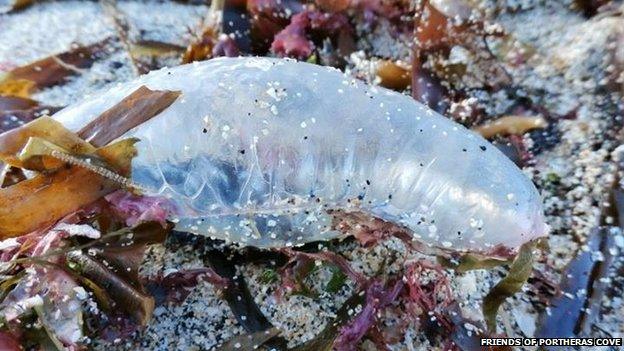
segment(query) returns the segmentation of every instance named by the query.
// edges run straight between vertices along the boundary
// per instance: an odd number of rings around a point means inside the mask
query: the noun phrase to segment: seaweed
[[[483,300],[483,312],[489,331],[496,332],[496,315],[501,304],[509,297],[513,296],[516,292],[520,291],[522,287],[529,277],[533,268],[533,255],[534,243],[526,243],[520,248],[519,252],[510,267],[509,271],[506,276],[493,287]]]
[[[420,311],[420,318],[424,323],[424,328],[427,335],[439,334],[438,328],[442,327],[444,331],[452,330],[452,323],[449,319],[446,309],[452,304],[452,294],[450,290],[450,285],[448,277],[443,272],[442,267],[426,260],[420,259],[409,263],[406,269],[405,277],[406,285],[405,298],[409,305],[414,306],[405,308],[413,314],[417,314],[412,307],[417,307]],[[436,277],[424,283],[420,280],[432,274]]]
[[[132,44],[129,37],[129,33],[130,27],[125,16],[125,14],[118,9],[116,0],[101,0],[100,3],[107,17],[110,18],[115,29],[120,43],[121,43],[128,54],[135,74],[137,76],[146,73],[147,69],[140,64],[132,53]]]
[[[228,257],[218,250],[213,249],[206,252],[206,260],[215,272],[222,277],[231,281],[224,293],[224,297],[230,306],[239,323],[249,332],[263,331],[272,327],[269,321],[264,316],[255,303],[244,280],[245,278],[236,273],[236,267]]]
[[[143,222],[155,222],[160,223],[163,227],[167,225],[167,219],[170,214],[174,212],[173,206],[165,200],[159,197],[143,196],[136,195],[126,191],[121,190],[106,196],[105,199],[111,206],[111,211],[118,216],[125,219],[125,225],[129,226],[133,226]]]
[[[598,259],[597,252],[607,252],[609,247],[613,245],[613,236],[608,228],[597,228],[588,238],[586,243],[588,250],[580,251],[568,265],[562,274],[563,278],[560,284],[561,293],[549,302],[548,313],[543,313],[540,317],[538,324],[537,337],[570,337],[582,335],[589,335],[591,323],[595,318],[596,310],[600,305],[600,298],[605,288],[604,283],[600,282],[600,278],[604,277],[611,260],[609,256]]]
[[[291,349],[293,351],[327,351],[332,350],[335,341],[339,334],[339,329],[351,320],[351,312],[363,304],[366,298],[365,294],[362,292],[357,292],[348,299],[336,313],[334,320],[327,323],[325,328],[313,339]]]
[[[219,38],[212,51],[212,56],[217,57],[221,57],[223,56],[228,57],[236,57],[240,55],[240,50],[237,45],[235,40],[231,36],[222,34]]]
[[[492,52],[488,45],[486,38],[502,38],[506,42],[513,42],[512,38],[505,37],[505,33],[488,24],[477,9],[476,5],[460,1],[449,0],[443,1],[425,1],[419,2],[414,21],[414,32],[415,42],[412,55],[412,96],[438,112],[445,113],[450,105],[449,101],[458,100],[464,97],[470,89],[478,88],[488,91],[497,91],[511,83],[511,78],[500,61]],[[464,62],[454,63],[449,60],[453,48],[459,47],[470,55],[475,70],[471,70]],[[467,77],[473,78],[469,85]]]
[[[117,317],[122,311],[133,318],[132,325],[144,326],[150,318],[154,303],[152,298],[146,295],[138,275],[138,270],[146,245],[163,242],[170,227],[151,222],[144,222],[134,227],[108,232],[97,230],[88,224],[75,225],[70,223],[90,223],[98,218],[91,215],[92,209],[65,218],[63,222],[44,232],[35,232],[18,239],[17,253],[7,262],[14,266],[13,278],[2,282],[2,288],[11,291],[2,299],[2,315],[9,322],[33,308],[47,336],[33,340],[40,344],[52,342],[55,346],[75,346],[82,333],[83,316],[80,303],[88,297],[82,286],[91,291],[100,308],[110,315],[112,319],[99,319],[99,323],[101,331],[105,329],[107,321],[121,317]]]
[[[54,250],[65,245],[65,237],[75,235],[82,235],[88,233],[75,227],[67,231],[59,227],[51,230],[31,234],[14,241],[17,247],[3,249],[3,258],[5,279],[2,284],[4,296],[0,305],[0,312],[3,326],[16,332],[15,324],[19,323],[21,318],[35,317],[44,332],[40,335],[43,342],[52,342],[57,350],[59,345],[75,346],[82,334],[81,330],[82,318],[76,284],[71,275],[63,269],[63,258]]]
[[[132,39],[130,34],[131,32],[131,27],[124,13],[118,8],[116,0],[102,0],[100,3],[105,13],[112,23],[116,31],[119,41],[129,56],[133,71],[136,76],[147,73],[152,70],[159,68],[158,58],[162,57],[177,56],[185,52],[185,48],[176,44],[150,40]]]
[[[300,277],[302,273],[306,275],[309,274],[310,265],[315,266],[314,261],[316,260],[332,264],[343,272],[348,277],[355,282],[358,286],[362,287],[366,285],[367,281],[366,277],[352,268],[347,260],[342,256],[328,250],[311,253],[293,250],[288,248],[279,250],[291,259],[289,261],[282,269],[282,271],[290,271],[290,275],[295,277],[299,276]],[[302,270],[305,272],[300,272]]]
[[[317,46],[322,40],[327,38],[331,39],[336,43],[338,38],[342,35],[347,35],[353,31],[347,17],[343,14],[339,13],[328,13],[312,10],[305,10],[294,15],[288,25],[276,34],[271,45],[271,52],[282,57],[292,57],[300,59],[307,59],[312,55]]]
[[[602,298],[610,288],[605,280],[615,260],[612,250],[615,246],[615,236],[620,234],[624,225],[624,196],[620,184],[620,173],[623,167],[622,160],[618,159],[616,173],[606,201],[601,209],[600,226],[594,228],[585,241],[584,246],[567,265],[562,274],[562,279],[558,287],[558,294],[547,301],[549,305],[546,311],[539,316],[538,326],[537,337],[559,337],[592,336],[592,327],[600,310]]]
[[[249,333],[264,332],[273,328],[273,326],[268,319],[264,316],[255,302],[243,277],[236,272],[236,266],[234,260],[218,249],[211,247],[210,243],[205,242],[205,249],[204,256],[210,267],[220,276],[229,281],[227,287],[223,292],[223,297],[228,303],[232,312],[241,326]],[[266,345],[278,350],[285,349],[286,342],[283,338],[275,337],[269,340]]]
[[[352,351],[356,350],[356,345],[369,333],[375,330],[375,326],[378,322],[378,317],[382,310],[393,304],[403,289],[405,285],[403,281],[399,279],[393,282],[388,282],[387,286],[379,281],[374,281],[370,283],[366,290],[366,297],[361,312],[351,321],[340,328],[338,335],[334,341],[333,346],[337,351]]]
[[[325,292],[326,291],[330,293],[335,293],[339,292],[346,283],[347,276],[341,269],[336,266],[332,266],[332,275],[325,288]]]
[[[600,12],[602,8],[606,8],[610,4],[614,2],[610,0],[573,0],[573,4],[576,8],[582,12],[585,17],[590,18],[596,15]]]
[[[438,256],[438,262],[444,266],[453,269],[459,273],[463,273],[477,269],[489,269],[510,263],[510,261],[502,259],[486,257],[476,254],[467,253],[457,257],[452,257],[448,258],[443,256]]]
[[[129,130],[145,122],[160,113],[172,104],[179,96],[181,92],[151,90],[145,86],[141,86],[114,106],[109,109],[93,120],[78,132],[78,136],[96,146],[103,146],[122,135]]]
[[[95,173],[91,170],[80,166],[71,166],[61,169],[49,175],[40,174],[33,178],[22,181],[10,187],[0,189],[0,226],[3,238],[21,235],[51,225],[63,217],[78,210],[120,187],[119,183]],[[129,163],[134,154],[134,140],[125,140],[96,150],[95,155],[101,157],[105,162],[118,170],[129,169]]]
[[[257,55],[264,55],[269,51],[275,35],[288,25],[292,16],[304,10],[304,8],[300,1],[294,0],[249,0],[247,3],[247,10],[251,19],[251,29],[250,33],[251,43],[251,52]]]
[[[182,303],[188,296],[196,285],[203,280],[208,281],[216,287],[223,289],[227,287],[227,281],[219,276],[210,268],[204,267],[180,271],[171,273],[165,276],[159,275],[146,283],[146,289],[155,300],[156,305],[161,305],[167,303]]]
[[[546,128],[548,124],[544,118],[539,116],[532,117],[526,116],[517,116],[512,115],[508,116],[503,116],[473,128],[474,131],[480,134],[485,138],[491,138],[498,135],[521,135],[535,129],[541,129]]]
[[[22,110],[26,110],[35,107],[39,105],[39,102],[36,101],[29,98],[16,96],[0,96],[0,111]]]
[[[347,9],[351,6],[352,1],[348,0],[316,0],[315,3],[318,7],[325,11],[332,12],[339,12],[343,11]]]
[[[0,331],[0,349],[7,351],[21,351],[22,349],[21,343],[20,343],[18,338],[12,334],[8,332],[2,331]]]
[[[153,222],[145,222],[134,227],[106,233],[100,238],[72,246],[64,247],[59,250],[36,251],[30,256],[26,257],[21,261],[43,264],[47,258],[51,262],[66,262],[67,266],[59,265],[58,269],[70,274],[71,279],[79,282],[92,291],[103,309],[109,312],[117,312],[114,308],[120,308],[132,316],[139,325],[145,325],[149,319],[153,306],[153,300],[146,295],[138,276],[138,269],[143,257],[143,253],[147,244],[152,244],[164,241],[169,228]],[[48,236],[57,234],[53,229]]]
[[[153,58],[174,55],[179,55],[186,49],[182,46],[173,43],[169,43],[160,41],[150,40],[138,40],[132,44],[131,49],[131,54],[139,59],[144,57]],[[146,65],[150,70],[154,69],[155,65],[153,64]]]
[[[151,282],[145,282],[139,275],[139,269],[148,245],[164,243],[171,228],[169,224],[164,226],[157,222],[142,222],[130,228],[123,226],[124,219],[115,216],[106,211],[106,203],[99,205],[99,215],[94,218],[98,221],[100,230],[110,230],[99,239],[74,246],[72,250],[66,254],[69,269],[75,273],[75,279],[92,292],[99,306],[108,318],[95,317],[87,320],[93,333],[105,339],[110,340],[126,336],[148,323],[155,305],[163,295],[152,295]],[[165,294],[168,282],[178,281],[176,279],[164,280]],[[164,283],[161,279],[157,283]]]
[[[38,138],[44,140],[54,146],[55,149],[78,154],[89,154],[95,152],[95,148],[90,144],[86,142],[74,133],[68,130],[58,122],[48,117],[42,117],[31,122],[19,128],[7,132],[0,135],[0,160],[14,167],[23,167],[23,158],[22,151],[27,145],[31,138]]]
[[[390,61],[391,60],[380,60],[377,65],[376,74],[380,79],[380,85],[390,89],[401,91],[406,89],[411,83],[411,67],[403,63]]]
[[[82,70],[90,67],[98,57],[103,57],[109,53],[107,49],[112,41],[109,38],[87,46],[74,46],[71,50],[36,61],[27,65],[15,68],[5,73],[0,75],[0,95],[23,97],[27,98],[34,92],[38,90],[66,82],[70,76],[82,73]]]
[[[178,97],[179,93],[154,91],[141,87],[82,129],[77,135],[67,130],[57,122],[49,118],[41,118],[19,128],[0,135],[0,159],[10,165],[22,168],[35,165],[43,168],[38,170],[47,172],[0,190],[3,211],[0,211],[0,227],[4,236],[13,236],[23,234],[51,224],[66,215],[125,185],[122,177],[128,175],[130,159],[135,155],[134,140],[123,141],[96,149],[93,145],[102,146],[117,138],[130,129],[144,122],[159,113],[167,107]],[[51,158],[56,161],[50,163],[57,166],[50,174],[50,165],[44,161]],[[67,163],[67,167],[59,167],[58,160]],[[71,199],[71,201],[55,201],[58,197]],[[83,160],[73,155],[82,155]],[[35,144],[38,137],[42,140]],[[41,211],[32,211],[39,207]],[[28,157],[29,164],[24,163]],[[33,152],[35,145],[38,151]]]
[[[439,11],[432,6],[429,2],[425,0],[420,5],[414,18],[414,35],[417,42],[413,47],[412,60],[412,77],[411,81],[412,93],[412,97],[428,106],[438,112],[443,112],[448,107],[444,105],[443,99],[448,93],[441,83],[440,79],[434,75],[432,71],[424,65],[427,55],[436,51],[443,50],[448,50],[451,41],[456,31],[452,31],[453,27],[449,25],[447,18]]]
[[[155,303],[153,298],[146,294],[146,292],[138,289],[118,275],[111,271],[105,264],[86,254],[78,251],[72,251],[67,254],[68,265],[79,274],[82,279],[87,279],[92,283],[87,285],[92,289],[97,290],[96,285],[100,290],[100,302],[102,306],[108,305],[107,311],[116,308],[120,308],[132,316],[137,324],[145,326],[151,318]],[[103,298],[101,294],[106,294],[108,299]],[[104,300],[109,300],[109,303],[103,304]]]
[[[219,347],[218,346],[217,351],[222,351],[239,350],[243,351],[260,350],[266,350],[266,348],[262,348],[262,345],[266,344],[269,340],[275,337],[279,334],[279,330],[273,327],[267,330],[250,333],[241,335],[233,338],[229,340]]]
[[[63,107],[40,105],[38,105],[30,108],[17,110],[0,110],[0,133],[2,133],[22,126],[26,123],[30,122],[42,116],[51,115],[60,110]]]
[[[0,134],[22,126],[26,123],[30,122],[39,117],[45,115],[50,115],[61,109],[61,107],[43,105],[37,101],[26,97],[2,95],[0,91]]]
[[[36,2],[36,0],[9,0],[5,2],[3,2],[0,6],[0,14],[9,13],[10,13],[22,10],[30,6]]]
[[[274,269],[266,268],[262,273],[259,279],[261,283],[266,284],[270,284],[275,283],[279,281],[279,274]]]
[[[187,48],[182,57],[182,63],[189,63],[195,61],[201,61],[213,57],[213,52],[222,32],[223,12],[226,0],[215,0],[211,1],[210,8],[202,26],[202,33]]]

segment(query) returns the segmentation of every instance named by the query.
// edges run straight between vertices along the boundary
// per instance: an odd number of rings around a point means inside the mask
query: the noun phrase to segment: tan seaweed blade
[[[93,145],[98,146],[103,146],[120,136],[124,134],[129,130],[143,123],[157,115],[169,106],[180,96],[181,92],[177,91],[165,91],[151,90],[145,86],[141,86],[117,104],[92,121],[78,132],[78,136]]]
[[[119,103],[98,117],[76,135],[49,117],[43,117],[16,129],[0,135],[0,159],[12,166],[23,168],[39,165],[35,170],[43,172],[33,178],[25,180],[7,188],[0,189],[0,239],[22,235],[50,225],[67,215],[95,201],[105,195],[126,185],[118,180],[128,176],[130,172],[130,163],[136,152],[133,145],[137,140],[131,139],[108,144],[113,140],[121,136],[127,131],[157,115],[172,103],[179,96],[180,92],[162,91],[154,91],[142,86]],[[42,158],[50,158],[62,161],[65,167],[58,167],[58,162],[25,162],[23,151],[25,147],[33,148],[33,144],[43,144],[50,145],[51,152],[33,155]],[[102,162],[105,167],[94,166],[90,160]],[[92,142],[83,141],[80,135]],[[110,172],[120,177],[110,177]],[[70,162],[82,159],[86,162]],[[98,172],[99,168],[109,172]],[[96,149],[94,145],[102,147]],[[56,165],[50,167],[44,165]]]
[[[499,118],[495,120],[473,128],[474,131],[480,134],[485,138],[491,138],[498,135],[521,135],[531,130],[544,128],[548,125],[546,121],[543,117],[537,116],[517,116],[512,115]]]
[[[56,171],[51,174],[41,174],[31,179],[25,180],[13,186],[0,190],[0,238],[15,237],[51,225],[69,213],[73,212],[107,194],[119,188],[117,183],[87,169],[77,166],[71,166]],[[110,164],[115,164],[121,168],[129,168],[132,152],[128,152],[128,148],[134,149],[132,143],[121,141],[97,150],[95,154]]]
[[[49,142],[73,154],[91,154],[97,149],[92,145],[86,142],[74,133],[68,130],[60,123],[47,116],[44,116],[29,123],[19,128],[8,131],[0,136],[0,159],[4,162],[13,167],[26,168],[19,156],[20,153],[27,144],[31,138],[38,138]]]
[[[18,67],[6,73],[0,74],[0,94],[28,98],[32,92],[59,84],[66,80],[69,76],[81,73],[85,69],[91,66],[96,59],[95,56],[108,54],[106,49],[112,41],[108,38],[91,45],[75,47],[71,50],[44,58],[24,66]]]

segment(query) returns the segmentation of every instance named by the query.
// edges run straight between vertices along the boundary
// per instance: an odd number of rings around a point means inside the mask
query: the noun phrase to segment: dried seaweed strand
[[[90,159],[82,159],[78,157],[67,154],[57,150],[50,150],[49,155],[69,164],[84,168],[103,177],[119,184],[126,188],[144,191],[147,190],[130,179],[108,169],[102,166],[99,166],[90,162]]]

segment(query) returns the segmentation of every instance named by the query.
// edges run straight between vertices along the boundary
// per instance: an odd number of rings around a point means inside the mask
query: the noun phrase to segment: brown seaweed
[[[37,118],[44,115],[49,115],[54,113],[62,108],[58,107],[42,105],[37,101],[27,97],[15,96],[6,96],[0,94],[0,134],[22,126],[27,123],[32,121]],[[4,167],[0,162],[0,187],[5,186],[5,176],[8,169],[4,169]]]
[[[31,108],[16,110],[0,110],[0,133],[2,133],[22,126],[27,123],[45,115],[50,115],[60,110],[62,107],[39,105]]]
[[[228,302],[234,314],[241,325],[249,332],[254,332],[267,330],[273,327],[256,305],[243,278],[236,273],[236,268],[230,259],[217,249],[207,251],[206,259],[209,264],[217,274],[231,281],[228,288],[224,293],[224,297]]]
[[[129,130],[141,124],[157,115],[172,104],[179,96],[181,92],[151,90],[144,86],[142,86],[111,108],[103,113],[80,130],[78,134],[81,138],[96,146],[100,146],[105,145],[115,139],[122,135]]]
[[[0,13],[9,13],[22,10],[32,5],[37,0],[7,0],[9,1],[5,1],[0,4]]]
[[[600,307],[600,301],[605,289],[605,284],[599,280],[605,276],[613,257],[596,254],[608,252],[608,248],[613,246],[613,234],[608,228],[602,227],[593,231],[588,238],[586,244],[588,250],[583,250],[576,254],[562,274],[563,278],[560,287],[562,294],[552,299],[548,308],[549,313],[543,313],[538,321],[537,337],[571,337],[583,335],[590,336],[590,328]]]
[[[44,115],[49,115],[54,113],[61,109],[60,107],[41,105],[38,101],[23,97],[13,96],[4,96],[0,95],[0,134],[19,127]],[[2,183],[2,174],[0,174],[0,183]],[[0,169],[2,169],[2,165],[0,163]]]
[[[39,104],[38,102],[29,98],[22,97],[16,96],[4,96],[0,95],[0,111],[25,110],[38,106]]]
[[[202,281],[206,281],[212,284],[217,288],[225,289],[227,286],[228,281],[222,278],[211,269],[206,267],[177,271],[164,276],[160,275],[148,281],[145,285],[147,290],[155,299],[156,305],[160,305],[168,303],[182,303],[197,285]]]
[[[33,178],[25,180],[7,188],[0,189],[0,228],[3,238],[18,236],[51,225],[67,214],[72,213],[111,192],[119,188],[120,184],[80,166],[68,166],[48,175],[41,174]],[[96,152],[104,161],[120,170],[129,169],[129,163],[134,154],[134,144],[123,141],[100,149]]]
[[[27,65],[15,68],[8,72],[0,76],[0,95],[27,97],[33,92],[44,88],[53,86],[65,82],[68,77],[81,73],[83,69],[89,68],[99,56],[104,56],[109,52],[105,49],[110,45],[110,38],[87,46],[75,46],[71,50],[36,61]]]
[[[590,18],[594,16],[600,12],[602,7],[607,7],[610,3],[614,2],[610,0],[574,0],[573,3],[574,7],[581,11],[585,17]]]
[[[498,135],[521,135],[529,131],[536,129],[544,129],[548,124],[544,118],[540,116],[530,117],[532,116],[518,116],[510,115],[508,116],[504,116],[475,127],[472,129],[476,132],[480,134],[485,138],[491,138]]]
[[[534,244],[530,243],[522,245],[518,254],[511,265],[507,276],[497,283],[489,292],[483,300],[483,312],[488,328],[492,332],[496,333],[496,317],[499,307],[507,298],[512,296],[520,290],[531,274],[533,267],[533,252]]]
[[[79,274],[80,280],[94,293],[102,307],[108,313],[116,314],[118,307],[132,317],[138,325],[145,326],[149,320],[155,304],[154,298],[148,294],[139,276],[139,269],[147,245],[155,244],[164,242],[171,227],[162,225],[156,222],[144,222],[130,229],[124,228],[114,232],[109,232],[94,244],[90,243],[89,248],[93,254],[85,254],[86,249],[81,250],[73,250],[66,255],[71,269]]]
[[[279,330],[274,327],[264,331],[260,331],[247,334],[240,335],[229,340],[219,347],[216,351],[224,351],[239,350],[244,351],[261,350],[265,350],[267,349],[261,346],[265,344],[270,340],[279,334]]]
[[[510,260],[505,260],[497,258],[488,257],[476,254],[467,253],[457,257],[448,258],[443,256],[438,256],[438,262],[444,266],[452,269],[459,273],[463,273],[477,269],[489,269],[510,263]]]
[[[154,299],[145,293],[137,289],[107,268],[104,264],[96,260],[88,255],[78,251],[72,251],[66,255],[70,265],[75,269],[81,276],[93,282],[103,290],[112,300],[118,302],[110,308],[118,307],[124,309],[126,313],[130,314],[139,325],[146,325],[150,319],[154,306]]]
[[[376,74],[380,79],[380,85],[390,89],[401,91],[411,85],[411,67],[404,64],[387,60],[383,60],[378,63]]]
[[[448,107],[448,100],[459,100],[465,96],[469,88],[477,88],[489,91],[497,91],[511,83],[511,78],[499,60],[491,51],[485,39],[489,37],[503,37],[504,33],[490,27],[480,15],[475,6],[459,0],[435,1],[420,1],[414,19],[414,31],[415,43],[412,54],[412,96],[438,112],[444,112]],[[447,61],[452,49],[456,45],[466,49],[474,59],[471,66],[476,68],[473,73],[465,64],[452,64]],[[468,83],[467,77],[471,77],[474,82]]]
[[[168,224],[164,226],[161,223],[149,221],[141,223],[127,230],[127,235],[113,235],[107,234],[108,238],[101,240],[95,245],[90,245],[97,253],[95,256],[98,260],[107,262],[107,268],[133,286],[138,289],[142,289],[141,282],[139,275],[139,269],[143,259],[144,252],[148,245],[164,243],[171,228]],[[123,227],[117,231],[124,231]],[[103,227],[100,220],[100,227]]]
[[[61,124],[55,120],[49,117],[42,117],[31,122],[25,125],[20,128],[14,129],[0,135],[0,160],[14,167],[24,167],[20,154],[31,138],[38,138],[44,140],[65,151],[74,154],[90,154],[95,151],[95,147],[83,140],[74,133],[68,130]]]
[[[592,336],[592,327],[600,311],[603,297],[610,288],[602,278],[607,277],[615,259],[611,249],[615,247],[615,235],[619,234],[624,227],[624,193],[620,187],[621,172],[624,167],[622,160],[618,159],[615,177],[607,198],[602,208],[599,226],[590,233],[585,243],[586,250],[580,250],[568,264],[563,272],[561,282],[558,287],[561,293],[550,299],[548,310],[541,314],[538,323],[537,337],[559,337]]]
[[[210,242],[204,242],[205,247],[204,257],[207,262],[219,276],[229,280],[229,284],[223,292],[223,296],[240,325],[249,333],[262,332],[269,330],[274,327],[269,320],[264,316],[255,302],[243,277],[237,274],[234,260],[225,253],[217,248],[211,247]],[[282,350],[286,349],[286,340],[280,337],[276,337],[269,340],[266,345],[278,350]]]

